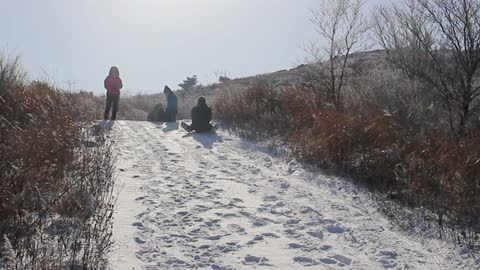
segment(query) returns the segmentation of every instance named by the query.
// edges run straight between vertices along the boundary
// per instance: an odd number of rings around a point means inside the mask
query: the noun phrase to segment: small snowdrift
[[[440,241],[423,239],[401,232],[376,211],[366,195],[350,191],[349,185],[343,181],[309,173],[296,164],[271,155],[268,150],[242,140],[235,136],[222,132],[215,134],[189,134],[179,129],[177,123],[163,124],[117,121],[112,129],[118,155],[118,168],[120,190],[114,230],[117,246],[112,257],[112,269],[183,269],[187,268],[206,269],[301,269],[305,267],[314,269],[480,269],[472,256]]]

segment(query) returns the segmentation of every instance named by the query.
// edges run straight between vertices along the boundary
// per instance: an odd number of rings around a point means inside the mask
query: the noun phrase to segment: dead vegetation
[[[332,106],[317,107],[313,102],[309,103],[308,89],[298,89],[294,87],[275,89],[267,85],[259,85],[236,95],[226,95],[217,102],[215,108],[216,116],[228,127],[249,138],[275,140],[286,143],[292,155],[297,159],[329,171],[353,176],[358,183],[368,186],[381,201],[393,199],[393,203],[384,209],[395,219],[402,220],[402,225],[409,225],[420,220],[407,219],[397,206],[401,205],[422,213],[422,222],[435,225],[440,236],[447,235],[463,243],[467,243],[473,246],[477,243],[480,230],[480,148],[477,131],[471,131],[470,135],[459,139],[451,135],[450,130],[432,129],[422,129],[416,125],[404,125],[401,118],[394,116],[375,104],[365,101],[363,106],[357,106],[340,113]]]
[[[480,1],[405,0],[392,6],[378,8],[373,30],[384,50],[367,53],[334,50],[323,61],[301,66],[294,70],[302,78],[290,84],[260,83],[245,91],[221,96],[215,107],[216,116],[228,127],[247,137],[283,143],[295,158],[330,172],[352,176],[355,181],[370,188],[382,204],[385,212],[401,225],[409,229],[417,227],[435,228],[439,236],[478,247],[480,232],[480,154],[479,75],[478,32],[480,13]],[[342,91],[331,91],[336,78],[342,78]],[[341,44],[324,34],[330,46]],[[334,0],[341,8],[351,1]],[[369,59],[369,54],[376,55],[376,60]],[[325,25],[332,27],[334,19]],[[314,19],[315,26],[322,22]],[[335,63],[344,63],[336,68]]]
[[[43,82],[26,82],[19,66],[18,61],[0,57],[0,217],[0,268],[11,269],[98,269],[106,267],[106,255],[111,246],[113,198],[113,166],[114,158],[111,146],[104,133],[93,134],[89,120],[91,116],[79,109],[70,95]]]

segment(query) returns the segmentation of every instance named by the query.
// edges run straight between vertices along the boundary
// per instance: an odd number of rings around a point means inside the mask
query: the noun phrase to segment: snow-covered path
[[[320,175],[313,175],[296,164],[272,155],[268,150],[222,131],[217,134],[187,134],[175,124],[164,125],[147,122],[116,121],[111,133],[114,138],[118,156],[118,176],[121,189],[115,218],[114,237],[117,242],[112,259],[112,269],[302,269],[306,267],[312,269],[474,269],[478,266],[468,254],[460,255],[456,249],[440,241],[422,239],[402,232],[376,211],[366,195],[362,193],[357,194],[343,181]]]

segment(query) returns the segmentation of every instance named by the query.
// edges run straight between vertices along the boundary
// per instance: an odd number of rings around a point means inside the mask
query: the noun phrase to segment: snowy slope
[[[296,164],[274,156],[268,150],[222,131],[217,134],[187,134],[175,124],[164,125],[147,122],[135,122],[117,121],[110,134],[114,137],[118,156],[119,200],[115,217],[114,236],[117,242],[112,259],[112,269],[301,269],[444,269],[480,269],[478,260],[441,241],[425,239],[402,232],[377,211],[366,194],[353,192],[348,183],[341,180],[309,173]]]

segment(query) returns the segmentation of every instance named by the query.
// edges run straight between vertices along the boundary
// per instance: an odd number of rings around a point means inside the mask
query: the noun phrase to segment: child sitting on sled
[[[183,122],[181,124],[184,129],[189,132],[195,131],[198,132],[205,132],[214,131],[215,128],[209,123],[212,119],[212,112],[211,108],[207,106],[205,97],[200,97],[198,100],[197,105],[192,109],[191,114],[192,123],[193,124],[189,125]]]

